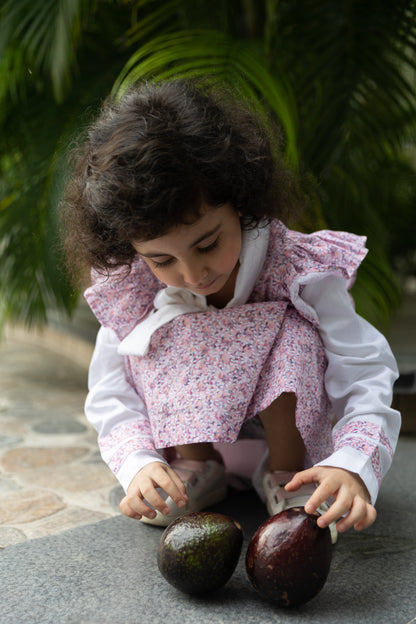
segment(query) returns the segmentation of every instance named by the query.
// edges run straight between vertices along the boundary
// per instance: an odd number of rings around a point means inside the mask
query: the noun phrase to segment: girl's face
[[[229,203],[217,207],[203,206],[202,217],[193,223],[180,225],[159,238],[132,243],[135,249],[158,279],[167,285],[187,289],[197,294],[208,296],[222,291],[233,294],[242,242],[242,235],[239,215]]]

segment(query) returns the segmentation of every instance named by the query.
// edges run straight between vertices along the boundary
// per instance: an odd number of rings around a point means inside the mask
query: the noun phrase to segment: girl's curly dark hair
[[[263,218],[284,217],[296,202],[296,186],[291,175],[279,156],[279,133],[271,130],[258,115],[222,89],[211,90],[208,94],[191,81],[175,80],[170,82],[141,84],[128,91],[118,103],[110,99],[105,102],[100,116],[89,129],[87,139],[77,151],[73,171],[62,205],[64,243],[68,265],[77,276],[86,268],[106,273],[117,267],[130,267],[136,253],[131,242],[160,237],[179,224],[191,222],[200,217],[202,204],[217,206],[229,202],[241,214],[242,228],[254,227]]]

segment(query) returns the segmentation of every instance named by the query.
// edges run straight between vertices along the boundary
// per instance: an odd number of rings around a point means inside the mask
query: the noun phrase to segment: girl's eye
[[[219,243],[220,236],[218,236],[213,243],[209,244],[208,246],[204,247],[197,248],[198,252],[203,254],[208,253],[218,247]],[[175,258],[170,258],[165,261],[159,262],[153,259],[150,259],[154,267],[159,268],[164,268],[169,266],[175,262]]]
[[[207,253],[218,247],[219,241],[219,237],[217,237],[217,238],[214,242],[209,245],[205,247],[198,248],[198,251],[201,253]]]
[[[157,262],[154,260],[152,260],[153,265],[158,268],[161,268],[166,267],[170,265],[175,261],[173,260],[175,259],[171,258],[167,260],[162,262]]]

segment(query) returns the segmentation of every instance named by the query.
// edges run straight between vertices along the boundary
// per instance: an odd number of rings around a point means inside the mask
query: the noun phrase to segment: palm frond
[[[132,25],[127,31],[125,35],[125,45],[131,46],[139,42],[143,42],[147,38],[158,34],[162,31],[167,32],[178,29],[178,14],[180,6],[180,0],[167,0],[161,4],[155,0],[139,0],[135,6],[133,21]],[[153,6],[149,9],[149,4]]]
[[[0,150],[0,285],[0,326],[5,317],[19,318],[28,323],[44,323],[49,309],[57,309],[71,314],[79,294],[71,287],[63,266],[58,221],[58,207],[65,179],[68,174],[67,151],[70,145],[96,115],[104,97],[110,90],[120,68],[130,54],[115,45],[104,45],[105,23],[97,39],[89,35],[88,45],[80,49],[79,60],[84,72],[74,79],[71,89],[62,103],[57,104],[51,93],[40,91],[31,84],[26,85],[25,95],[14,100],[6,90],[2,102],[2,140]],[[97,61],[101,69],[97,73]]]
[[[291,83],[299,108],[299,145],[308,165],[317,175],[340,154],[340,144],[348,145],[348,139],[358,125],[360,135],[382,153],[387,141],[391,147],[400,143],[406,133],[409,120],[415,113],[415,89],[406,72],[413,69],[416,49],[416,8],[411,0],[399,0],[393,3],[382,0],[370,0],[362,4],[350,0],[334,3],[323,0],[303,0],[301,12],[297,1],[283,3],[279,19],[282,40],[276,53],[281,64],[291,77]],[[290,45],[294,31],[288,28],[296,24],[297,46]]]
[[[0,58],[9,49],[19,50],[27,62],[25,69],[30,68],[32,72],[40,76],[46,73],[50,78],[54,94],[57,101],[61,101],[69,85],[76,57],[76,51],[82,32],[82,21],[94,10],[95,0],[71,0],[71,2],[56,2],[56,0],[21,0],[17,3],[13,0],[5,0],[0,15]],[[19,68],[14,66],[15,80],[25,81],[27,77],[23,71],[21,75],[15,74]]]

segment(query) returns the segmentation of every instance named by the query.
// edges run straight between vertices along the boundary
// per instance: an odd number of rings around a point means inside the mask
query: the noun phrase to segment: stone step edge
[[[7,323],[4,328],[3,334],[0,341],[9,342],[17,341],[41,347],[50,350],[67,358],[87,371],[90,363],[94,348],[94,344],[84,339],[64,331],[49,326],[35,327],[28,327],[20,323]]]

